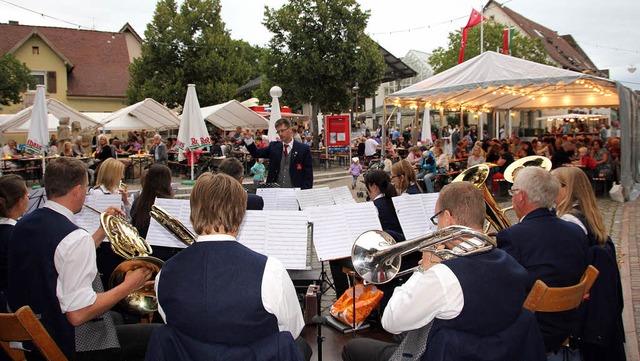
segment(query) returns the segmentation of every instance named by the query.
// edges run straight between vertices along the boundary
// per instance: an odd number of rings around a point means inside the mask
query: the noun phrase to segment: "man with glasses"
[[[250,129],[246,129],[244,135],[247,149],[253,158],[269,158],[269,171],[267,177],[267,183],[277,183],[284,188],[293,188],[310,189],[313,185],[313,169],[312,158],[309,146],[297,141],[293,139],[293,133],[290,122],[283,118],[276,121],[275,125],[280,141],[271,141],[266,148],[257,148],[253,140],[253,134]]]
[[[499,232],[497,236],[497,246],[507,252],[528,271],[527,293],[532,287],[536,280],[540,279],[550,287],[562,287],[574,285],[578,283],[588,264],[587,259],[588,241],[586,235],[578,225],[562,220],[551,210],[553,206],[560,187],[558,180],[550,172],[538,167],[526,167],[519,171],[510,192],[514,210],[521,222]],[[556,352],[564,341],[570,334],[574,321],[574,311],[555,313],[535,313],[543,335],[547,352]]]
[[[351,341],[343,349],[342,358],[349,361],[404,360],[502,360],[545,360],[543,343],[534,315],[529,311],[522,308],[526,295],[527,271],[504,251],[495,248],[485,253],[442,261],[431,252],[423,252],[420,270],[414,273],[405,284],[395,289],[382,317],[382,325],[388,331],[395,334],[408,331],[400,345],[362,338]],[[484,224],[485,204],[480,190],[468,182],[457,182],[445,186],[440,193],[436,206],[436,215],[430,219],[441,229],[454,225],[463,225],[481,232]],[[454,239],[439,245],[454,249],[459,241]]]

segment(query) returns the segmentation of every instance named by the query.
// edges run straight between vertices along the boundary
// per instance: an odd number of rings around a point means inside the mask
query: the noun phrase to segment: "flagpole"
[[[480,45],[480,53],[481,55],[484,51],[483,35],[483,31],[484,19],[483,12],[482,14],[482,18],[480,22],[481,28]]]

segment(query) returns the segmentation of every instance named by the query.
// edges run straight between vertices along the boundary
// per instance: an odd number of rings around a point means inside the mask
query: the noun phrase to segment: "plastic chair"
[[[589,291],[598,276],[599,271],[590,264],[585,271],[580,281],[577,285],[565,287],[548,287],[542,280],[537,280],[524,303],[523,307],[533,312],[558,312],[571,310],[577,308],[581,303],[584,297]]]
[[[60,349],[55,343],[29,306],[23,306],[16,313],[0,314],[0,343],[2,347],[12,360],[24,360],[25,356],[23,351],[11,348],[8,342],[32,341],[46,360],[68,360]]]

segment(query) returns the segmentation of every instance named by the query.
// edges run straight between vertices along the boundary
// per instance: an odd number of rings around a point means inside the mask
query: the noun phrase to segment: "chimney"
[[[8,23],[10,25],[19,25],[19,22],[15,20],[9,20]]]

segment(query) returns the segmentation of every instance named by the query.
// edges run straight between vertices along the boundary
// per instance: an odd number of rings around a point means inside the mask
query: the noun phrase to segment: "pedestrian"
[[[355,189],[356,184],[358,178],[363,171],[363,167],[362,166],[359,162],[359,158],[358,157],[354,157],[353,156],[351,165],[349,169],[350,174],[353,176],[352,189]]]

